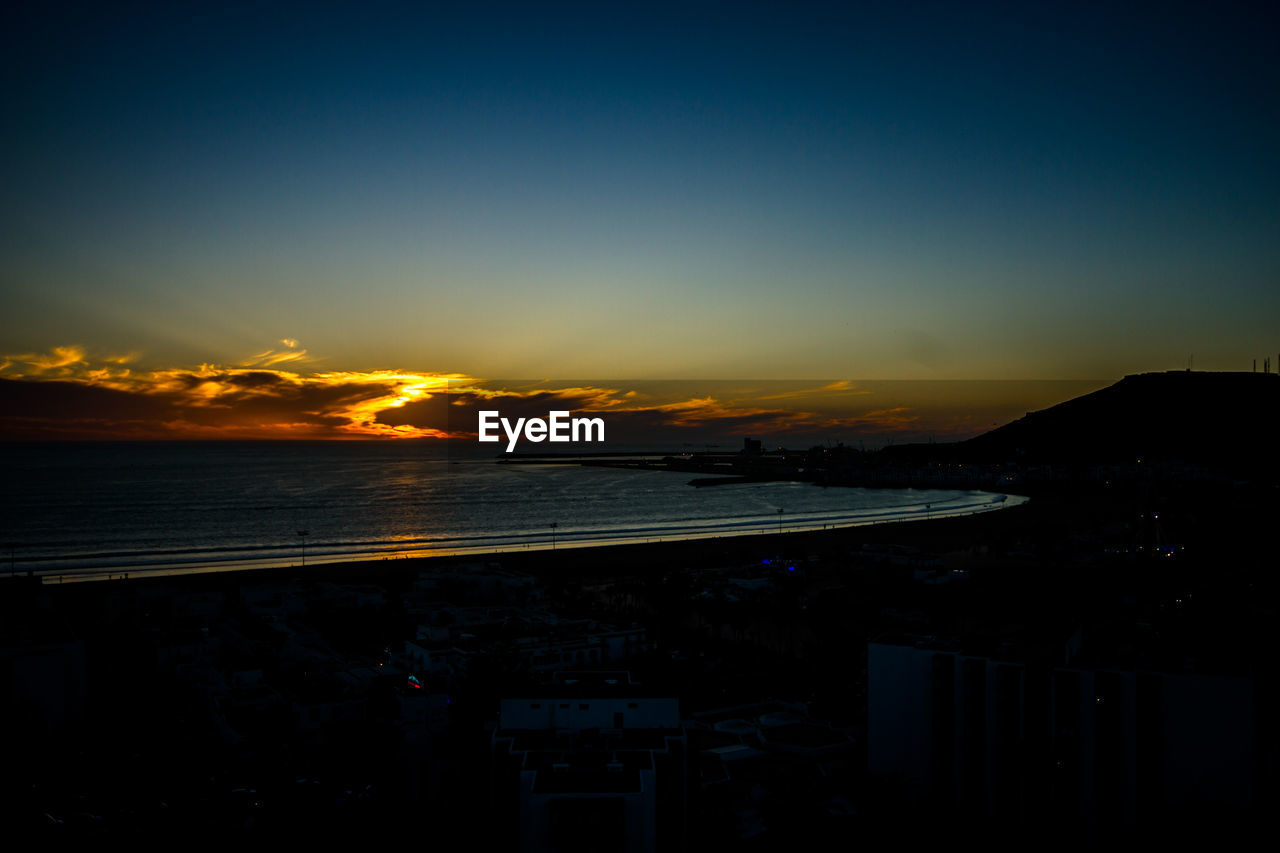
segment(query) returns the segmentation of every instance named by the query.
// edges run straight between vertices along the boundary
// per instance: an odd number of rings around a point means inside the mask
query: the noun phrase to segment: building
[[[1249,810],[1255,806],[1256,717],[1253,679],[1244,676],[1114,669],[1052,664],[1012,647],[979,655],[932,638],[902,638],[868,644],[868,770],[873,778],[898,782],[911,804],[969,816],[1081,829],[1095,834],[1144,826],[1182,812],[1202,814]],[[1059,652],[1058,664],[1070,658]]]
[[[521,696],[500,700],[500,718],[492,736],[493,774],[492,794],[496,821],[505,825],[497,842],[506,849],[518,847],[524,853],[540,851],[614,851],[630,853],[680,849],[684,842],[686,758],[687,742],[676,698],[649,695],[624,672],[562,672],[550,684]]]

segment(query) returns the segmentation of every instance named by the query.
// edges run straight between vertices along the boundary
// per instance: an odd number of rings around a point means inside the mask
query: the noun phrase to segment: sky
[[[622,395],[636,383],[664,380],[889,381],[1005,381],[1008,412],[1044,401],[1029,379],[1105,384],[1133,372],[1181,368],[1239,370],[1280,350],[1280,67],[1277,16],[1252,4],[656,3],[71,4],[52,2],[2,12],[3,128],[0,168],[0,393],[36,422],[111,420],[85,389],[160,400],[173,376],[259,376],[258,399],[278,388],[331,388],[352,376],[390,402],[417,377],[490,381],[495,377],[585,377]],[[299,390],[288,418],[337,416]],[[267,431],[298,421],[241,412],[238,428]],[[205,406],[237,408],[203,380]]]

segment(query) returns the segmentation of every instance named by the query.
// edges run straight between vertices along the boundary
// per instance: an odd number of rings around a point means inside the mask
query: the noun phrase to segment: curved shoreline
[[[422,547],[341,553],[308,553],[304,563],[299,553],[251,559],[231,558],[201,562],[169,562],[71,567],[30,568],[17,574],[40,576],[43,583],[59,583],[291,568],[440,557],[479,556],[699,540],[845,529],[874,525],[979,515],[1026,504],[1030,498],[1006,493],[982,492],[992,499],[981,503],[968,502],[958,506],[915,505],[874,509],[851,516],[832,516],[826,513],[808,513],[806,518],[781,518],[777,524],[762,518],[745,521],[720,520],[704,525],[682,527],[669,525],[649,531],[626,528],[612,531],[569,530],[535,534],[512,534],[510,543],[492,542],[493,537],[482,543],[467,545],[453,543]]]

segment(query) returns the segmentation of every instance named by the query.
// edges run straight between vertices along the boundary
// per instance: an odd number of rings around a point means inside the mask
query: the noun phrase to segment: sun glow
[[[455,382],[467,386],[477,381],[462,374],[424,374],[387,371],[347,372],[319,374],[312,378],[321,383],[339,386],[385,387],[391,390],[387,393],[367,399],[353,400],[334,413],[347,418],[349,422],[342,430],[364,437],[379,436],[397,438],[446,438],[451,436],[447,431],[431,427],[420,427],[407,424],[393,425],[379,422],[378,417],[384,411],[403,408],[406,404],[427,400],[438,394],[445,394]]]
[[[285,338],[283,351],[263,350],[232,366],[205,363],[195,368],[145,367],[140,354],[95,356],[79,346],[61,346],[44,353],[9,354],[0,359],[0,385],[7,411],[0,418],[0,435],[28,438],[149,438],[432,439],[477,437],[476,411],[496,410],[513,419],[558,411],[607,416],[612,436],[666,436],[684,441],[695,432],[719,435],[884,436],[926,432],[928,436],[971,435],[994,416],[976,421],[964,412],[925,410],[916,403],[901,405],[851,381],[792,383],[789,387],[756,383],[667,383],[501,382],[463,374],[388,369],[307,371],[305,366],[316,361],[295,339]]]

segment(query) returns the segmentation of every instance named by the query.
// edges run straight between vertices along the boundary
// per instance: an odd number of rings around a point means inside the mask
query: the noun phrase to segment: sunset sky
[[[915,433],[966,434],[1138,371],[1184,368],[1238,370],[1280,351],[1280,28],[1275,15],[1241,4],[685,3],[50,4],[0,12],[4,134],[0,180],[0,436],[66,435],[433,435],[428,402],[443,382],[517,399],[497,377],[559,378],[544,387],[585,406],[712,413],[731,434],[799,418],[812,433],[886,434],[910,419]],[[779,398],[765,380],[787,381],[800,397]]]

